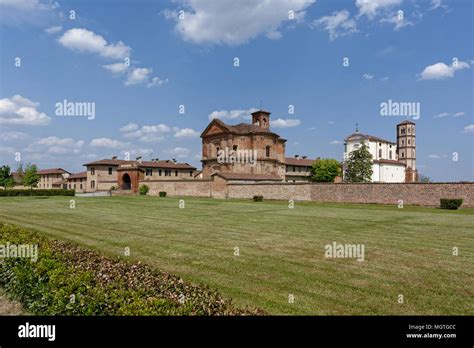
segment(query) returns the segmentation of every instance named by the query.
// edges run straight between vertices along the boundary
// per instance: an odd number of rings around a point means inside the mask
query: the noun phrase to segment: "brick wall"
[[[166,191],[169,196],[189,196],[223,198],[251,198],[255,195],[263,195],[264,199],[293,200],[324,202],[361,203],[398,204],[398,200],[403,200],[404,205],[439,206],[440,198],[464,198],[463,207],[474,207],[474,183],[436,183],[380,184],[376,183],[364,184],[325,184],[303,183],[257,183],[253,184],[237,183],[229,183],[218,177],[214,180],[179,180],[166,182],[160,181],[145,182],[150,188],[150,194],[157,195],[159,191]]]
[[[309,200],[319,202],[364,203],[397,204],[399,199],[406,205],[439,206],[440,198],[464,198],[463,207],[474,207],[474,183],[437,183],[381,184],[372,183],[368,184],[315,184],[293,183],[284,183],[280,184],[228,184],[228,198],[250,198],[254,195],[263,195],[266,199],[299,200]]]

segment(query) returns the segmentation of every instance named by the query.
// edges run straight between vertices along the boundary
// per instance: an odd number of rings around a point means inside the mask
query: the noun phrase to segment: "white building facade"
[[[374,182],[397,183],[401,183],[405,182],[405,163],[398,161],[397,148],[397,144],[377,137],[356,132],[345,139],[344,160],[347,160],[352,152],[361,148],[363,142],[365,143],[372,157],[372,172],[373,170],[371,181]]]

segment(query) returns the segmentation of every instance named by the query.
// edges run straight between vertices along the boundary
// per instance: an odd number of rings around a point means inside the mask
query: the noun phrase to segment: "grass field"
[[[98,250],[108,255],[123,255],[125,247],[129,247],[132,259],[142,261],[160,269],[215,288],[241,306],[248,305],[260,307],[272,314],[321,315],[474,314],[474,210],[449,211],[431,208],[364,205],[297,203],[294,209],[289,209],[287,202],[260,202],[185,198],[185,207],[180,210],[178,199],[141,196],[75,198],[76,208],[70,210],[69,197],[32,198],[28,197],[0,197],[0,220],[36,230],[55,238],[67,240]],[[365,261],[361,262],[346,258],[325,258],[325,245],[333,243],[365,244]],[[453,256],[453,247],[459,247],[459,256]],[[398,303],[398,295],[403,295],[404,304]],[[294,302],[289,304],[289,294],[294,294]],[[240,257],[234,255],[235,247],[239,248]]]

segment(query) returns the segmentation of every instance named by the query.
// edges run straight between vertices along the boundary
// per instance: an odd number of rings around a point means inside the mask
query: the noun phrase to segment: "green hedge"
[[[149,187],[146,185],[141,185],[139,188],[139,194],[142,195],[147,195],[147,194],[149,191]]]
[[[263,200],[263,196],[261,195],[254,195],[253,198],[254,201],[257,202],[262,202]]]
[[[48,239],[35,233],[6,224],[0,224],[0,244],[34,244],[38,246],[38,258],[36,262],[27,258],[0,258],[0,286],[4,288],[9,296],[21,302],[26,310],[35,315],[229,315],[264,314],[258,309],[240,309],[233,306],[230,301],[223,299],[216,291],[184,281],[180,278],[163,272],[156,271],[143,264],[104,257],[96,252],[67,243]]]
[[[75,196],[75,190],[59,189],[35,189],[31,190],[27,189],[9,189],[5,190],[0,190],[0,196]]]
[[[443,209],[455,210],[459,208],[462,205],[463,199],[440,199],[440,207]]]
[[[159,193],[159,197],[166,197],[167,192],[163,191],[160,191]]]

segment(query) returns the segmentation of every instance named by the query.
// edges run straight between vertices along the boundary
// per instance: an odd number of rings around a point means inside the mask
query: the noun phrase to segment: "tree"
[[[345,171],[344,176],[344,180],[348,182],[371,182],[372,172],[373,174],[372,165],[372,156],[369,151],[367,145],[362,141],[362,146],[358,149],[351,152],[348,159],[344,163]]]
[[[431,181],[430,177],[423,175],[420,174],[419,176],[419,180],[418,181],[422,183],[427,183],[431,182]]]
[[[319,159],[314,162],[311,171],[312,175],[310,180],[317,182],[334,182],[335,177],[339,175],[341,171],[340,164],[336,159],[326,158],[328,159]]]
[[[12,175],[10,171],[10,167],[7,165],[5,165],[0,168],[0,186],[6,189],[14,186],[15,182]]]
[[[37,173],[37,169],[36,165],[27,164],[24,170],[23,181],[24,185],[30,187],[30,189],[37,186],[39,180],[39,176]]]

